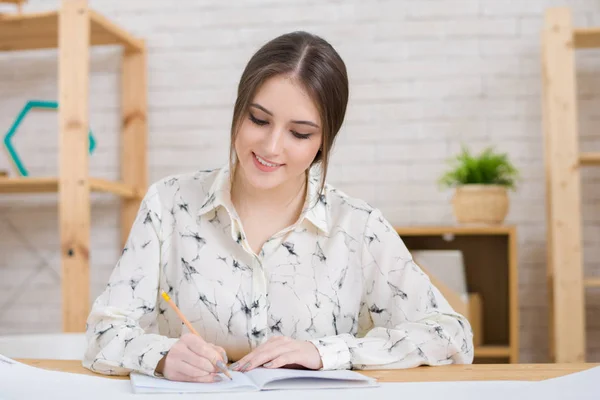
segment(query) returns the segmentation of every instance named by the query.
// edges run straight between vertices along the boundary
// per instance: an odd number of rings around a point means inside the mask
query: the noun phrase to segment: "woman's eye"
[[[259,126],[264,126],[269,124],[269,122],[265,120],[262,120],[257,118],[251,113],[249,113],[249,119],[255,124]],[[303,134],[292,130],[293,131],[290,131],[294,136],[295,137],[299,139],[307,139],[312,135],[310,134]]]
[[[254,123],[259,126],[263,126],[268,124],[268,122],[267,121],[258,119],[251,114],[253,113],[249,113],[250,120]]]
[[[294,136],[299,139],[308,139],[310,136],[310,134],[303,134],[293,131],[291,131]]]

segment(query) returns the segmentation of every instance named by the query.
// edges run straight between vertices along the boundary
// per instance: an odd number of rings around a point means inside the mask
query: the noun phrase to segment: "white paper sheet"
[[[529,397],[530,399],[559,400],[565,399],[582,400],[600,400],[600,367],[595,367],[584,371],[542,381],[536,382],[536,386],[527,387],[522,393],[523,398]]]
[[[79,398],[113,400],[124,394],[131,393],[130,382],[126,380],[120,380],[70,373],[46,370],[29,366],[9,359],[0,355],[0,399],[4,400],[43,399],[75,399]]]

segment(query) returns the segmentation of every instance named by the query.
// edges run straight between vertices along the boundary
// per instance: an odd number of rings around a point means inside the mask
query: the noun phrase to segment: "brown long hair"
[[[251,57],[242,74],[238,87],[238,92],[233,114],[231,129],[230,161],[230,170],[233,171],[235,156],[235,142],[239,126],[247,113],[249,105],[262,84],[270,78],[281,74],[290,76],[302,85],[316,106],[320,114],[322,129],[322,145],[311,165],[321,162],[322,177],[321,192],[325,183],[331,148],[344,119],[349,95],[349,88],[346,68],[344,62],[336,51],[327,41],[316,35],[300,31],[285,34],[275,38],[265,44]]]

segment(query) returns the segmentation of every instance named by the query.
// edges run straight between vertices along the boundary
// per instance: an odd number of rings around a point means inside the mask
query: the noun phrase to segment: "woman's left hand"
[[[317,349],[311,342],[307,341],[296,340],[285,336],[275,336],[259,346],[230,367],[234,371],[246,372],[256,367],[275,368],[279,368],[288,365],[298,365],[310,369],[316,370],[323,367],[321,357]]]

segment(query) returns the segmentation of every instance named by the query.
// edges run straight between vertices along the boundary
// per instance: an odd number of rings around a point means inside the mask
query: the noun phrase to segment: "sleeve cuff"
[[[322,370],[351,369],[351,353],[347,344],[341,337],[330,337],[329,338],[325,338],[310,340],[317,349],[321,357],[322,363],[323,365]]]
[[[160,339],[156,338],[147,344],[143,350],[136,355],[128,364],[130,364],[132,369],[144,374],[151,376],[161,376],[154,373],[158,363],[168,352],[171,348],[179,339],[177,338],[160,337]]]

